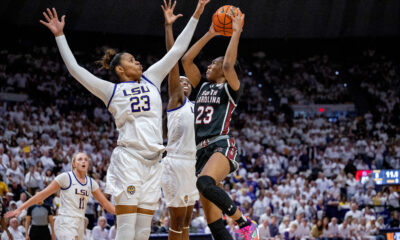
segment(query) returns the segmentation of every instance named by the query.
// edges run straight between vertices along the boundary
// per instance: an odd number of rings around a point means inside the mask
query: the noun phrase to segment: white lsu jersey
[[[109,101],[107,107],[114,118],[119,134],[118,145],[126,148],[135,158],[149,160],[159,160],[165,149],[163,145],[162,130],[162,102],[160,93],[157,87],[148,79],[143,74],[140,82],[132,81],[115,84],[113,95]]]
[[[177,157],[195,161],[196,157],[195,131],[194,128],[194,104],[185,97],[185,102],[181,106],[174,109],[167,110],[168,141],[167,148],[167,155],[171,157]]]
[[[79,182],[73,171],[69,172],[65,172],[57,176],[55,179],[61,188],[60,193],[60,206],[58,211],[59,215],[73,217],[77,217],[84,218],[87,204],[92,192],[96,191],[99,187],[96,181],[86,175],[84,183]]]

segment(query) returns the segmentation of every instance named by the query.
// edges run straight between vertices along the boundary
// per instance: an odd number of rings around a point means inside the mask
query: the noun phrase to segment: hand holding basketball
[[[233,32],[242,32],[243,26],[245,15],[246,14],[241,14],[241,11],[240,14],[240,15],[234,12],[231,17],[232,21],[232,28]],[[240,9],[238,10],[240,11]]]
[[[210,33],[214,38],[214,36],[221,35],[220,33],[215,30],[213,23],[212,23],[210,27],[208,33],[209,31],[209,35]]]
[[[47,27],[56,37],[59,36],[63,35],[63,29],[65,25],[65,16],[64,14],[61,18],[61,22],[58,18],[58,16],[55,8],[52,8],[52,12],[48,7],[47,9],[47,13],[45,12],[43,12],[43,14],[47,22],[40,20],[40,24],[41,23]]]
[[[227,36],[232,36],[233,30],[234,32],[233,25],[233,17],[234,19],[237,15],[237,24],[236,29],[241,28],[243,27],[244,23],[244,18],[242,12],[237,8],[233,6],[229,5],[225,5],[217,10],[214,14],[212,20],[214,27],[215,30],[222,35]],[[240,27],[240,23],[243,25]]]
[[[170,25],[174,23],[178,18],[184,16],[181,14],[175,15],[173,12],[175,8],[176,4],[176,2],[175,0],[171,7],[171,0],[168,0],[168,5],[165,0],[164,1],[164,5],[161,5],[161,7],[163,11],[165,19],[165,25]]]

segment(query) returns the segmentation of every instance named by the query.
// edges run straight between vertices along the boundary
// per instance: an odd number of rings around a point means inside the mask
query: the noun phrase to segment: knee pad
[[[209,176],[202,176],[197,179],[196,185],[200,193],[206,198],[213,203],[229,216],[233,216],[237,209],[237,207],[227,193],[217,186],[215,180]]]
[[[216,183],[214,179],[209,176],[201,176],[197,179],[196,184],[197,189],[198,187],[199,192],[203,194],[204,196],[203,192],[205,192],[207,188],[214,186],[216,186]]]

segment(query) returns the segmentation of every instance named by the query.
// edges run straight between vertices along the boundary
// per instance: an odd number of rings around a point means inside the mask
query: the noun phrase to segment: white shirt
[[[25,240],[25,238],[23,234],[18,230],[19,229],[15,230],[11,227],[8,227],[8,229],[13,237],[13,240]],[[6,232],[5,231],[2,233],[1,240],[9,240],[9,238]]]
[[[176,108],[167,110],[167,114],[168,120],[167,119],[168,129],[168,136],[167,155],[171,157],[176,157],[196,161],[196,149],[194,124],[194,104],[185,97],[184,103],[180,106]]]
[[[87,176],[84,183],[79,182],[73,171],[69,172],[65,172],[57,176],[55,180],[61,187],[60,193],[60,197],[61,201],[59,211],[59,215],[84,218],[85,214],[86,206],[92,192],[96,191],[99,187],[96,181],[91,178]]]
[[[102,229],[101,228],[100,226],[97,226],[93,228],[92,233],[92,239],[95,240],[109,240],[109,234],[106,228]]]
[[[35,170],[33,174],[32,175],[29,171],[25,176],[25,185],[29,188],[36,188],[40,187],[41,181],[42,183],[42,178],[40,174],[36,171]]]
[[[259,234],[260,240],[266,240],[270,239],[270,233],[268,225],[266,226],[263,225],[265,224],[260,224],[258,227]]]

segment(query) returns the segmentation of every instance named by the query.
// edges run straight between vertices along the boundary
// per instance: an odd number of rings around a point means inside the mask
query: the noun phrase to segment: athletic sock
[[[237,225],[238,223],[239,228],[243,228],[247,226],[251,225],[251,222],[242,215],[239,219],[236,220]]]
[[[212,223],[208,224],[208,225],[213,236],[215,240],[233,240],[232,236],[229,233],[227,229],[226,229],[222,219],[218,219],[218,220]]]

